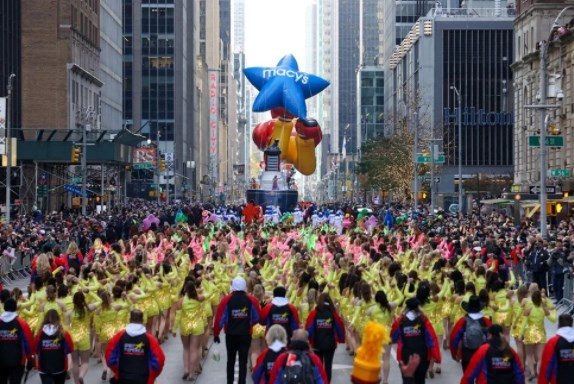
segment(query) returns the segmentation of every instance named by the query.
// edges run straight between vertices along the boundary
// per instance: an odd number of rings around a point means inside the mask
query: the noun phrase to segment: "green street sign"
[[[545,139],[545,146],[548,147],[563,147],[564,145],[564,137],[562,136],[546,136]],[[532,147],[540,147],[540,136],[529,136],[528,138],[529,146]]]
[[[569,169],[550,169],[548,173],[550,177],[571,177],[572,175],[572,171]]]
[[[431,163],[431,156],[417,156],[416,161],[416,163],[422,163],[424,164]],[[438,164],[444,164],[445,162],[445,157],[444,155],[440,155],[436,157],[434,162]]]
[[[143,163],[139,164],[134,164],[133,168],[134,170],[151,169],[153,168],[153,164],[149,163]]]
[[[156,188],[159,186],[156,184],[151,184],[150,187],[152,188]]]
[[[82,178],[80,177],[72,177],[71,179],[71,183],[76,184],[80,183],[82,182]]]

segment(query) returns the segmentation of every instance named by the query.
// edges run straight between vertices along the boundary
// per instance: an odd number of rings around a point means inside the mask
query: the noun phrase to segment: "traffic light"
[[[166,168],[166,163],[165,159],[161,159],[160,162],[160,172],[164,172]]]
[[[80,163],[81,159],[81,149],[78,147],[74,146],[73,148],[72,146],[71,158],[71,162],[74,163]]]

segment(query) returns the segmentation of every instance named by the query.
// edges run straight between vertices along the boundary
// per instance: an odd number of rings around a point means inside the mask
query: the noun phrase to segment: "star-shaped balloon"
[[[260,91],[253,104],[253,112],[262,112],[282,107],[288,112],[293,115],[300,118],[306,118],[306,110],[305,99],[309,98],[319,93],[329,85],[329,82],[317,76],[299,71],[297,62],[293,55],[286,55],[279,62],[276,67],[253,67],[244,69],[243,71],[248,80]]]

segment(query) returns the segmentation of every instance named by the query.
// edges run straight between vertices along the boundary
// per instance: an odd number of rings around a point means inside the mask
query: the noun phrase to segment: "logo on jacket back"
[[[559,351],[560,361],[563,362],[574,362],[574,349],[562,349]]]
[[[326,318],[328,319],[318,319],[316,320],[317,328],[320,329],[331,329],[332,327],[332,322],[333,322],[331,318]]]
[[[19,329],[15,328],[11,330],[0,330],[0,341],[16,341],[18,338],[18,330]]]
[[[244,307],[240,309],[232,309],[232,318],[235,319],[244,319],[248,318],[249,314],[247,306]]]
[[[511,367],[511,358],[509,357],[492,357],[492,368],[496,370],[503,370],[510,369]]]
[[[285,312],[281,314],[277,313],[274,313],[271,318],[273,324],[287,324],[289,321],[289,313],[287,312]]]
[[[53,339],[46,339],[42,340],[42,350],[57,350],[61,348],[60,338],[55,338]]]
[[[413,326],[405,326],[403,329],[403,333],[405,337],[416,337],[421,336],[422,332],[421,325],[417,324]]]
[[[145,343],[141,342],[136,344],[134,343],[125,343],[124,346],[124,355],[137,356],[143,356],[145,353],[145,349],[144,351]]]

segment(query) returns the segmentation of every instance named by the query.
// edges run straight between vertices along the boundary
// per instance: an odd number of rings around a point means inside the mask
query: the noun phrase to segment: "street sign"
[[[541,191],[540,186],[530,186],[529,189],[530,193],[533,194],[540,194]],[[549,194],[555,194],[556,192],[556,186],[546,186],[546,192]]]
[[[424,182],[429,183],[431,182],[431,177],[425,177],[424,180]],[[434,180],[435,183],[440,183],[440,177],[435,177]]]
[[[546,136],[545,139],[545,146],[550,147],[563,147],[564,145],[564,137],[562,136]],[[531,147],[540,147],[540,136],[530,136],[528,138],[530,148]]]
[[[151,184],[150,187],[153,188],[157,188],[158,185],[156,184]]]
[[[151,169],[153,168],[153,164],[151,163],[142,163],[140,164],[134,164],[133,168],[135,169],[133,170]]]
[[[80,187],[75,186],[67,184],[65,185],[64,186],[64,190],[65,190],[74,194],[78,195],[82,195],[82,191]]]
[[[72,177],[71,179],[71,183],[77,184],[82,182],[82,178],[80,177]]]
[[[426,156],[422,155],[424,156],[417,156],[416,159],[416,163],[425,163],[423,164],[431,163],[431,156]],[[445,156],[443,155],[437,155],[435,159],[435,163],[440,164],[444,164],[445,162]]]
[[[548,176],[551,177],[571,177],[572,175],[572,171],[569,169],[549,169],[548,172]]]

